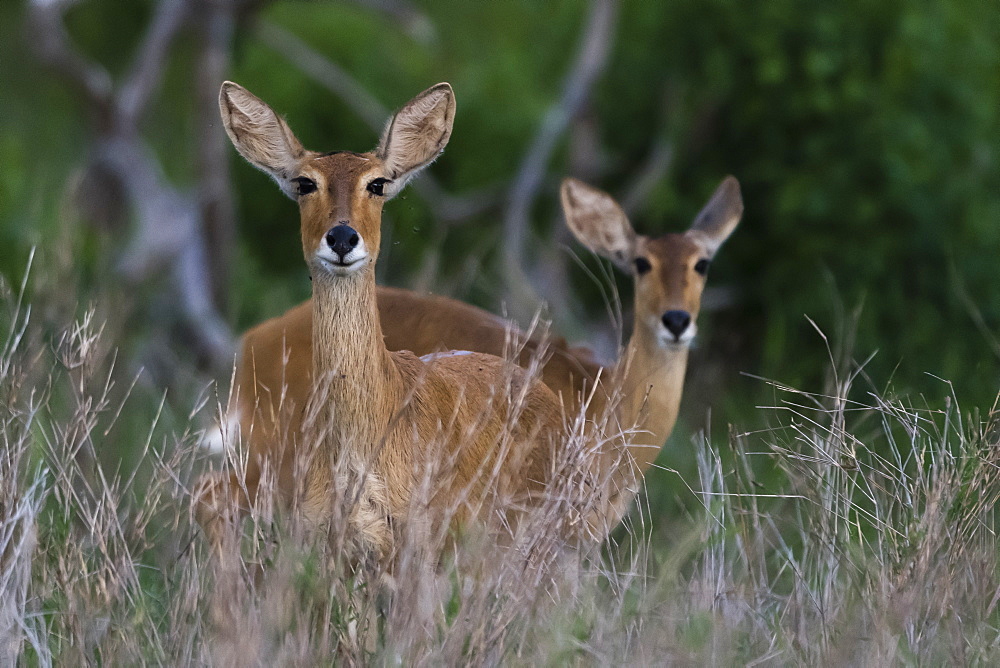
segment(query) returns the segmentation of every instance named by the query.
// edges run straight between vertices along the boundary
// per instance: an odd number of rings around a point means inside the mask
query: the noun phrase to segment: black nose
[[[353,228],[346,224],[338,224],[330,229],[326,235],[326,241],[333,252],[340,256],[342,260],[346,256],[358,245],[360,239],[358,234]]]
[[[691,321],[691,316],[687,311],[677,310],[671,310],[664,313],[662,317],[662,321],[665,327],[678,339],[690,325]]]

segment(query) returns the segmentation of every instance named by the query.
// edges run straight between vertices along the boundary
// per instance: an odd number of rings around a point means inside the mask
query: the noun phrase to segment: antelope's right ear
[[[301,161],[307,154],[288,126],[268,105],[241,86],[227,80],[221,85],[219,101],[221,115],[226,132],[238,152],[253,165],[271,176],[288,196],[295,200],[295,190],[290,180],[296,176]]]
[[[631,273],[631,262],[634,254],[636,235],[624,212],[615,200],[608,194],[573,178],[565,178],[562,184],[560,192],[562,206],[567,224],[578,240],[590,250],[611,260],[625,273]]]
[[[385,164],[386,175],[391,181],[385,192],[387,197],[393,197],[405,186],[406,182],[440,155],[450,138],[456,110],[455,96],[451,85],[442,81],[419,94],[396,113],[385,130],[375,153]]]
[[[734,176],[727,176],[719,185],[708,202],[697,216],[688,233],[699,237],[705,245],[710,257],[714,255],[718,249],[732,233],[740,221],[744,208],[739,182]]]

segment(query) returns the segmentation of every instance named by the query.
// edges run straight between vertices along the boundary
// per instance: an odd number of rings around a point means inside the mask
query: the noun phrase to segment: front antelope
[[[392,548],[394,530],[405,521],[422,475],[433,467],[441,478],[429,504],[460,522],[485,516],[497,499],[522,502],[545,488],[552,451],[562,437],[562,415],[558,399],[543,383],[527,379],[523,371],[495,356],[461,351],[422,359],[408,352],[390,352],[385,345],[377,307],[374,268],[379,249],[383,202],[398,193],[407,181],[436,158],[449,140],[455,111],[454,95],[449,84],[439,84],[418,95],[394,116],[375,151],[320,153],[304,150],[284,121],[264,103],[237,84],[226,82],[220,92],[220,106],[226,131],[242,157],[273,177],[284,191],[299,202],[304,256],[312,276],[312,375],[321,431],[319,451],[307,470],[301,510],[310,524],[322,526],[330,514],[335,467],[355,473],[363,480],[360,509],[350,519],[365,546],[385,556]]]
[[[631,338],[617,364],[602,371],[599,382],[603,386],[586,408],[588,417],[595,420],[614,418],[621,430],[635,430],[626,441],[627,465],[617,466],[612,458],[618,455],[613,449],[606,451],[602,468],[610,477],[609,500],[603,509],[607,514],[597,522],[610,531],[621,520],[637,490],[638,482],[654,461],[675,425],[682,393],[689,348],[697,330],[695,324],[710,262],[719,248],[736,228],[744,210],[738,181],[732,175],[723,180],[687,232],[654,238],[636,234],[620,206],[611,196],[576,179],[565,179],[561,188],[561,202],[567,224],[578,240],[591,250],[611,260],[622,271],[634,277],[634,320]]]
[[[277,493],[277,499],[286,505],[292,500],[299,457],[305,408],[312,393],[313,356],[312,351],[313,307],[310,299],[248,330],[242,338],[230,398],[222,424],[205,438],[204,445],[216,451],[238,443],[242,447],[240,471],[208,473],[199,482],[204,501],[199,512],[201,523],[210,531],[219,512],[237,519],[258,502],[258,494]],[[519,351],[520,364],[526,366],[540,358],[541,348],[550,355],[541,371],[542,382],[551,387],[570,387],[575,379],[592,378],[596,368],[590,349],[568,347],[563,339],[547,341],[527,337],[513,323],[481,309],[453,299],[384,286],[376,286],[376,298],[386,346],[390,350],[408,350],[420,356],[444,350],[468,350],[502,356]],[[274,476],[274,485],[268,485],[263,478],[267,470]]]

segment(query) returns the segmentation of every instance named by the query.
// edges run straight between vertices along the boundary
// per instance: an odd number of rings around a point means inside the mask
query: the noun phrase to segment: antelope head
[[[696,323],[709,266],[717,250],[737,226],[744,210],[738,180],[730,176],[723,180],[687,232],[667,234],[656,238],[636,234],[622,209],[610,195],[573,178],[564,180],[561,190],[561,202],[568,226],[580,242],[591,250],[611,260],[622,271],[633,276],[635,281],[635,309],[636,329],[643,327],[659,346],[666,348],[688,347],[697,333]]]
[[[220,92],[220,110],[227,134],[241,155],[276,181],[283,192],[300,205],[302,250],[313,276],[347,277],[373,268],[379,252],[382,204],[402,190],[409,179],[432,162],[442,152],[450,137],[456,108],[453,91],[449,83],[440,83],[421,93],[403,107],[390,121],[377,148],[365,153],[342,151],[320,153],[304,149],[284,120],[265,103],[244,88],[232,82],[224,82]]]

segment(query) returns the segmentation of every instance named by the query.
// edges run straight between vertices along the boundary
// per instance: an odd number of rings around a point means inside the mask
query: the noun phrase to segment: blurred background
[[[753,3],[718,0],[619,3],[608,0],[476,2],[385,0],[270,2],[263,0],[39,0],[0,4],[0,274],[15,294],[36,249],[26,291],[43,341],[92,308],[103,326],[102,351],[121,387],[138,392],[117,449],[100,455],[116,466],[146,440],[151,415],[162,428],[182,427],[210,395],[210,380],[227,382],[238,332],[307,298],[310,286],[299,243],[297,210],[266,177],[238,158],[221,129],[216,100],[220,81],[235,79],[284,114],[303,144],[315,150],[369,150],[391,111],[439,80],[453,84],[459,105],[453,137],[443,157],[386,210],[379,270],[384,283],[453,296],[528,323],[539,307],[569,341],[588,342],[608,358],[619,336],[596,275],[615,275],[568,237],[558,209],[558,181],[572,174],[616,195],[642,234],[684,230],[721,179],[731,173],[741,181],[747,213],[713,265],[677,430],[658,463],[687,475],[691,433],[708,428],[715,437],[761,427],[758,406],[774,403],[765,378],[819,392],[833,370],[865,363],[858,394],[874,390],[915,406],[952,394],[969,415],[992,409],[1000,380],[1000,11],[982,0],[804,3],[787,0]],[[649,480],[654,508],[681,493],[677,478],[660,471]],[[627,312],[631,294],[627,277],[614,276]]]

